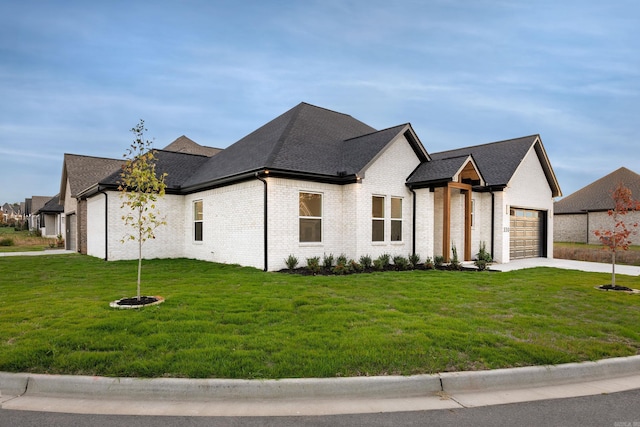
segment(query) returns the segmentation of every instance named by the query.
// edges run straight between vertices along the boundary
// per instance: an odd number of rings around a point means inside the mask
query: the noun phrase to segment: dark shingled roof
[[[431,155],[434,160],[438,160],[461,156],[472,155],[488,186],[506,186],[511,179],[516,170],[532,146],[538,139],[539,135],[533,135],[525,137],[468,147],[436,153]]]
[[[554,204],[554,214],[582,213],[585,211],[605,211],[614,208],[612,193],[620,182],[632,191],[632,195],[635,200],[640,200],[640,175],[626,168],[622,167],[615,171],[599,179],[559,201]]]
[[[64,162],[60,194],[61,200],[64,201],[66,189],[66,180],[68,179],[71,191],[71,197],[75,197],[83,191],[95,184],[101,179],[121,168],[124,160],[69,154],[64,154]]]
[[[306,103],[301,103],[243,138],[208,160],[207,164],[189,179],[185,186],[197,186],[225,178],[265,169],[311,174],[335,176],[346,170],[350,173],[376,154],[377,142],[373,136],[367,141],[344,141],[374,133],[375,129],[347,115],[311,105]],[[353,159],[355,153],[360,156],[358,162]],[[349,148],[345,152],[343,160],[343,147]]]
[[[168,173],[165,179],[166,189],[167,192],[179,191],[186,180],[199,168],[209,160],[208,156],[160,150],[155,150],[155,155],[156,159],[155,164],[157,173]],[[101,180],[97,183],[104,186],[117,187],[121,179],[121,168]]]
[[[469,159],[469,155],[461,155],[452,157],[437,159],[433,159],[432,161],[422,163],[411,175],[407,181],[408,184],[446,182],[452,180],[456,173],[460,171],[464,164]]]
[[[212,147],[204,146],[198,144],[186,136],[182,135],[164,148],[163,151],[169,151],[202,155],[210,157],[222,151],[221,149]]]
[[[54,214],[58,213],[62,213],[64,210],[63,206],[59,202],[60,198],[60,194],[57,194],[46,202],[45,205],[36,212],[34,213],[50,213]]]

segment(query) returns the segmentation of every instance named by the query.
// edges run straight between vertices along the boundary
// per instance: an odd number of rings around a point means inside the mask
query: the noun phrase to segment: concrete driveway
[[[611,264],[570,260],[560,259],[538,258],[530,258],[526,259],[515,260],[502,264],[492,264],[489,269],[495,271],[500,271],[504,272],[528,268],[543,267],[547,267],[583,271],[588,272],[611,273],[612,269]],[[616,274],[635,276],[640,276],[640,266],[617,265],[615,266]]]

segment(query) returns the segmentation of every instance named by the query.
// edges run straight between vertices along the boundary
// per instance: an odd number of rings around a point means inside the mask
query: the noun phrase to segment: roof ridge
[[[360,138],[361,138],[379,133],[391,130],[395,128],[404,127],[410,124],[411,123],[406,123],[389,127],[384,129],[378,130],[350,138],[347,139],[342,141],[343,142],[354,140]]]
[[[123,159],[113,158],[109,157],[97,156],[85,155],[70,153],[64,153],[64,156],[71,156],[84,158],[101,159],[110,160],[123,161]]]
[[[202,154],[192,153],[188,152],[176,151],[162,149],[158,149],[154,148],[151,150],[158,152],[170,153],[174,154],[183,155],[187,155],[210,158],[210,156],[209,156]]]
[[[300,115],[304,106],[309,106],[314,107],[313,105],[302,102],[295,107],[294,106],[292,115],[273,148],[267,157],[265,161],[265,168],[271,168],[275,158],[277,157],[281,150],[294,125],[294,124]]]
[[[540,137],[540,134],[533,134],[525,136],[496,141],[480,144],[475,145],[471,145],[464,147],[456,148],[448,150],[444,150],[439,152],[433,153],[433,155],[454,151],[467,150],[465,149],[484,147],[491,145],[499,144],[519,140],[535,137]]]

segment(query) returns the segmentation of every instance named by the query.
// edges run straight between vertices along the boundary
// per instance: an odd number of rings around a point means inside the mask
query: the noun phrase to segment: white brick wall
[[[510,216],[508,208],[513,207],[546,211],[547,215],[547,257],[553,258],[553,200],[551,190],[534,148],[532,147],[529,151],[516,171],[504,192],[504,203],[501,218],[503,223],[499,229],[503,229],[510,226]],[[501,255],[500,262],[508,262],[510,258],[509,233],[504,233],[503,241],[504,245]]]

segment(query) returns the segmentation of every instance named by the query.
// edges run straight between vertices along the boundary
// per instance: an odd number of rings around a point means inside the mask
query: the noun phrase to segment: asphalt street
[[[529,426],[602,427],[640,427],[640,389],[623,392],[590,396],[468,408],[409,412],[397,412],[370,414],[291,417],[201,417],[96,415],[22,411],[0,409],[0,427],[67,427],[71,426],[130,427],[193,427],[216,426],[276,426],[280,427],[299,426],[468,426],[478,427],[511,426],[525,427]]]

